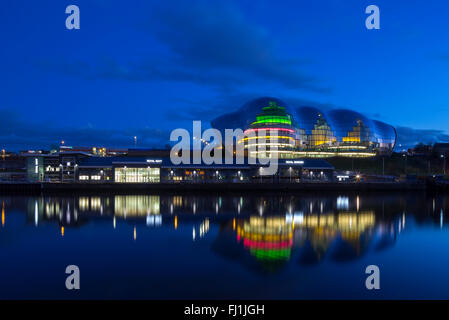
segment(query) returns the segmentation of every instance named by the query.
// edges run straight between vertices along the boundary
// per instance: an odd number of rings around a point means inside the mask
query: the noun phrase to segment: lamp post
[[[78,170],[78,164],[75,164],[74,167],[74,180],[75,182],[80,180],[79,179],[77,175],[78,171],[77,168]]]
[[[407,156],[404,152],[403,156],[405,160],[405,174],[407,174]]]
[[[446,159],[445,154],[444,156],[442,153],[441,158],[443,158],[443,175],[446,175]]]
[[[5,168],[5,152],[6,154],[5,149],[2,149],[2,156],[3,164],[3,168]]]

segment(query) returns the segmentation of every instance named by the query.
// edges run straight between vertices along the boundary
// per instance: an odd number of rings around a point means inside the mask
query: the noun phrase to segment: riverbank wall
[[[289,193],[314,191],[315,192],[336,192],[359,191],[381,191],[385,192],[394,191],[402,191],[400,192],[435,190],[449,191],[449,185],[443,185],[419,182],[395,182],[391,183],[385,182],[366,182],[344,183],[333,183],[304,182],[300,183],[160,183],[156,184],[140,183],[129,183],[125,184],[111,183],[90,183],[92,184],[81,183],[0,183],[0,194],[10,193],[17,194],[32,194],[85,193],[94,194],[99,193],[103,194],[132,193],[186,192],[212,192],[216,193],[233,192],[245,193],[278,192],[285,192]]]

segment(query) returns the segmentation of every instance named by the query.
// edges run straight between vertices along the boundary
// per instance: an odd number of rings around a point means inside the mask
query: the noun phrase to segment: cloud
[[[74,62],[59,61],[54,58],[39,62],[40,66],[48,70],[61,72],[73,76],[79,76],[89,79],[117,79],[131,81],[155,81],[186,82],[222,90],[231,91],[244,86],[252,86],[262,84],[290,89],[301,89],[329,93],[329,88],[321,86],[316,78],[306,75],[300,70],[304,60],[282,57],[281,50],[268,30],[252,22],[230,1],[216,1],[196,0],[187,2],[180,1],[161,2],[151,5],[149,10],[152,14],[148,20],[139,24],[139,28],[144,31],[144,36],[139,40],[151,43],[155,40],[163,48],[162,52],[156,53],[156,48],[151,57],[139,58],[132,61],[126,58],[121,61],[115,58],[105,58]],[[130,57],[135,55],[128,53]]]
[[[109,129],[93,128],[92,126],[82,127],[67,127],[61,128],[49,125],[36,124],[24,122],[15,112],[6,109],[0,110],[0,141],[5,142],[0,147],[10,150],[25,150],[29,148],[43,148],[47,149],[52,145],[58,145],[61,140],[65,140],[69,145],[82,146],[97,146],[130,148],[134,147],[134,136],[138,136],[138,147],[151,147],[155,146],[162,147],[169,142],[169,132],[165,130],[145,128],[139,129]]]
[[[183,121],[188,121],[197,120],[208,121],[230,112],[236,112],[247,102],[260,97],[267,96],[262,92],[243,92],[235,91],[231,94],[222,94],[210,99],[206,98],[190,99],[182,97],[173,99],[173,102],[183,105],[183,108],[169,109],[166,110],[166,114],[168,118]],[[338,107],[331,103],[326,103],[305,99],[289,96],[285,97],[280,98],[290,106],[294,108],[305,106],[315,107],[321,110],[327,111]]]
[[[249,21],[236,6],[229,1],[196,1],[190,2],[177,1],[173,4],[155,7],[151,26],[154,30],[154,34],[159,41],[170,49],[175,56],[174,60],[177,65],[184,66],[203,73],[223,76],[226,80],[235,78],[253,81],[260,79],[290,88],[300,89],[323,90],[316,86],[316,79],[305,75],[297,69],[303,62],[282,57],[275,42],[266,29]]]
[[[432,144],[436,142],[449,142],[449,134],[442,130],[422,129],[415,129],[408,127],[396,127],[397,135],[397,148],[404,149],[412,147],[421,142],[427,144]]]

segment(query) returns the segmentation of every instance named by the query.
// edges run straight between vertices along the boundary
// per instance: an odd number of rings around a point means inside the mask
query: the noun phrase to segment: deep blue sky
[[[70,145],[103,145],[111,147],[133,147],[133,135],[138,135],[139,147],[161,146],[168,142],[169,132],[177,127],[191,127],[191,120],[209,120],[217,115],[237,109],[248,100],[261,96],[276,96],[294,107],[306,104],[331,108],[342,107],[352,109],[398,127],[399,143],[410,144],[417,142],[448,141],[449,97],[449,2],[445,0],[343,0],[291,1],[243,0],[165,1],[113,0],[55,1],[5,0],[0,7],[0,75],[0,146],[13,150],[48,146],[63,139]],[[81,13],[81,30],[65,29],[65,7],[70,4],[79,5]],[[370,4],[379,5],[381,13],[381,30],[365,29],[365,7]]]

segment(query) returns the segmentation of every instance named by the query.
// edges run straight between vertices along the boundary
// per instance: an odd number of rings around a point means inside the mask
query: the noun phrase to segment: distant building
[[[433,147],[433,152],[440,155],[449,155],[449,143],[435,143]]]
[[[241,141],[250,156],[262,158],[278,156],[285,159],[341,156],[346,157],[371,157],[380,154],[391,154],[395,146],[396,140],[396,130],[391,126],[379,121],[370,119],[355,111],[339,109],[333,109],[327,112],[311,107],[302,107],[295,109],[291,108],[284,102],[275,98],[260,98],[251,101],[242,106],[238,111],[226,114],[212,120],[212,126],[224,132],[225,129],[244,129],[246,135],[255,134],[255,137],[246,137]],[[265,147],[265,151],[261,147]]]
[[[105,156],[124,155],[128,153],[128,149],[107,148],[105,147],[89,147],[69,146],[61,145],[59,149],[59,152],[79,152],[100,156]]]
[[[24,158],[12,153],[7,152],[4,150],[2,150],[0,156],[0,181],[26,181],[26,163]]]

